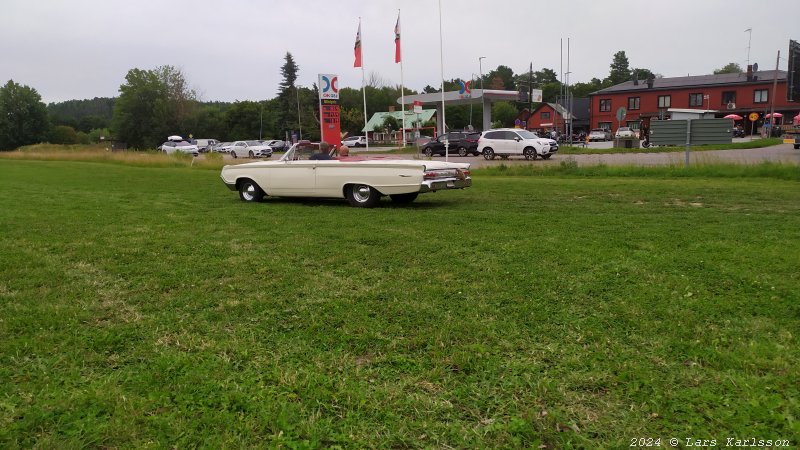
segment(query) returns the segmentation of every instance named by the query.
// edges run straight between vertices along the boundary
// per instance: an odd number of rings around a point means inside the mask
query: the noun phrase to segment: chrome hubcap
[[[247,184],[243,192],[243,196],[247,201],[251,201],[255,199],[255,187],[251,184]]]
[[[353,191],[353,195],[354,199],[360,203],[366,202],[370,198],[371,190],[369,186],[361,185],[357,185]]]

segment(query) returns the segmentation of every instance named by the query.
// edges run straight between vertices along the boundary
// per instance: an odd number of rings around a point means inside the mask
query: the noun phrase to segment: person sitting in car
[[[330,155],[330,145],[326,142],[321,142],[319,146],[319,152],[312,154],[309,158],[309,160],[331,160],[332,158]]]

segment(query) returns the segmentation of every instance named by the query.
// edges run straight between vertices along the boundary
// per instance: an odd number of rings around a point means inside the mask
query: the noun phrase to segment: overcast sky
[[[3,20],[0,29],[0,81],[13,80],[37,89],[45,102],[116,96],[129,68],[149,69],[168,64],[180,68],[203,101],[259,100],[276,96],[284,54],[291,52],[300,68],[298,84],[310,87],[320,73],[338,73],[341,86],[361,87],[361,71],[352,67],[355,36],[361,16],[365,71],[375,73],[390,84],[400,84],[400,66],[394,63],[394,25],[400,8],[405,86],[419,91],[426,85],[439,85],[440,76],[438,0],[0,0]],[[774,68],[778,49],[785,57],[789,39],[800,40],[800,0],[741,1],[735,0],[706,0],[632,1],[612,0],[510,1],[442,0],[444,78],[469,78],[479,71],[478,56],[484,56],[483,73],[503,64],[511,67],[515,73],[546,67],[561,71],[560,39],[564,39],[564,68],[566,72],[566,42],[569,37],[571,82],[607,77],[613,53],[625,49],[632,67],[648,68],[667,77],[706,74],[732,61],[746,65],[749,33],[743,31],[752,27],[751,62],[758,62],[761,70]],[[782,58],[780,68],[786,70],[787,62]]]

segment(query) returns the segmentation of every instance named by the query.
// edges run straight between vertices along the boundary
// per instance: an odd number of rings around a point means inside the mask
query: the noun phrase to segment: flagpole
[[[445,108],[444,89],[443,61],[442,27],[441,0],[439,0],[438,4],[439,8],[439,18],[440,40],[440,62],[441,84],[441,92],[442,114],[442,133],[445,134],[446,132]],[[445,161],[448,161],[449,145],[449,141],[445,140]]]
[[[401,132],[402,136],[402,140],[403,148],[405,148],[407,144],[406,139],[406,130],[404,102],[404,90],[403,69],[402,46],[402,39],[398,39],[398,46],[400,50],[400,64],[401,86],[401,106],[402,128]],[[402,32],[399,30],[400,24],[400,9],[398,9],[398,32]]]
[[[366,92],[365,91],[366,84],[365,80],[364,59],[364,54],[363,35],[362,33],[360,42],[361,50],[361,60],[362,82],[362,90],[364,113],[365,129],[365,133],[366,151],[369,151],[369,131],[367,127],[368,118],[367,115]],[[359,30],[361,30],[361,17],[359,17]]]

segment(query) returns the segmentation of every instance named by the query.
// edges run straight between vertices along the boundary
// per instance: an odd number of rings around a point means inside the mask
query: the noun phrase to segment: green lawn
[[[730,437],[800,440],[800,183],[787,179],[722,177],[476,176],[471,190],[422,195],[413,205],[398,208],[387,201],[372,210],[353,209],[344,201],[270,199],[261,204],[245,204],[223,186],[217,170],[133,167],[100,163],[0,160],[0,448],[260,447],[625,448],[636,437],[671,438],[723,439]]]

